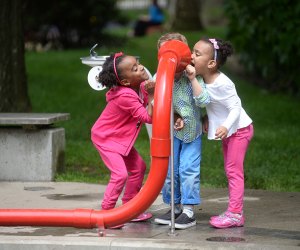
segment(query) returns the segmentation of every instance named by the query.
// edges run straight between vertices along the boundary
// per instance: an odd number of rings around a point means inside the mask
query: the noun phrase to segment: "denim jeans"
[[[174,136],[174,146],[173,150],[174,154],[174,198],[175,204],[179,204],[188,205],[186,204],[195,205],[200,204],[200,172],[201,150],[201,136],[200,136],[190,143],[185,143]],[[169,164],[168,173],[163,188],[163,201],[167,204],[171,204],[171,181],[170,162]]]

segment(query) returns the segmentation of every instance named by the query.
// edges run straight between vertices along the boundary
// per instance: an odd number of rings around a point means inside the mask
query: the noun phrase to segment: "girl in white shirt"
[[[211,217],[210,224],[217,228],[225,228],[230,227],[243,226],[245,221],[243,213],[244,183],[244,170],[243,163],[248,145],[253,136],[253,127],[251,118],[246,113],[242,107],[240,98],[237,94],[234,83],[218,69],[226,62],[227,57],[233,53],[233,49],[230,43],[219,39],[201,39],[194,45],[192,56],[192,63],[196,70],[196,74],[202,76],[206,85],[211,101],[206,107],[208,117],[208,121],[204,122],[204,126],[203,130],[208,133],[208,139],[215,140],[222,140],[224,163],[225,172],[228,180],[229,200],[227,211],[220,215]]]

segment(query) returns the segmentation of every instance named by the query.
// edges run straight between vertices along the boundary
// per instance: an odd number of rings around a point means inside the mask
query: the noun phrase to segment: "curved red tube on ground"
[[[98,211],[90,209],[61,210],[55,209],[0,209],[0,226],[62,226],[67,227],[90,228],[98,227],[105,228],[113,226],[127,222],[136,217],[141,213],[148,209],[155,200],[160,192],[167,174],[170,151],[170,118],[172,94],[172,90],[175,72],[179,72],[184,70],[186,65],[190,63],[191,53],[187,45],[179,41],[168,41],[160,49],[158,55],[159,62],[158,67],[154,100],[153,123],[153,127],[151,143],[151,153],[152,159],[150,171],[147,180],[138,195],[127,203],[111,210],[100,210]]]

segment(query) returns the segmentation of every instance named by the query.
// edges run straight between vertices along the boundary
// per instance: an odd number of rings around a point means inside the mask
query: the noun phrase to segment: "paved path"
[[[81,229],[69,227],[26,227],[22,226],[0,227],[0,249],[18,250],[65,249],[77,250],[86,249],[91,250],[98,249],[150,249],[253,249],[295,249],[300,250],[300,193],[293,193],[273,192],[258,190],[246,190],[245,197],[245,207],[246,223],[244,227],[227,229],[213,229],[208,223],[210,216],[220,213],[226,209],[227,203],[227,189],[211,189],[201,188],[202,204],[196,207],[197,226],[184,230],[177,230],[171,235],[169,226],[161,226],[154,224],[152,220],[138,223],[128,223],[120,230],[102,230],[103,237],[99,237],[99,229]],[[17,208],[73,209],[78,208],[99,209],[105,186],[101,185],[79,183],[45,182],[0,182],[0,209]],[[148,210],[156,215],[166,212],[168,208],[164,205],[160,195]]]

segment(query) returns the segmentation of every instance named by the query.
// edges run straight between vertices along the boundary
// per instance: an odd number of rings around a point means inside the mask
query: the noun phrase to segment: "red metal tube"
[[[169,41],[164,44],[159,51],[158,56],[159,61],[157,73],[155,93],[154,98],[153,123],[153,127],[151,143],[151,153],[152,159],[151,166],[148,178],[140,192],[131,200],[122,206],[109,210],[76,209],[72,210],[44,209],[0,209],[0,226],[53,226],[76,227],[80,228],[109,227],[127,222],[136,217],[141,213],[148,209],[155,200],[160,192],[167,174],[170,151],[170,118],[172,91],[175,72],[182,71],[190,61],[191,53],[187,45],[179,41]]]

